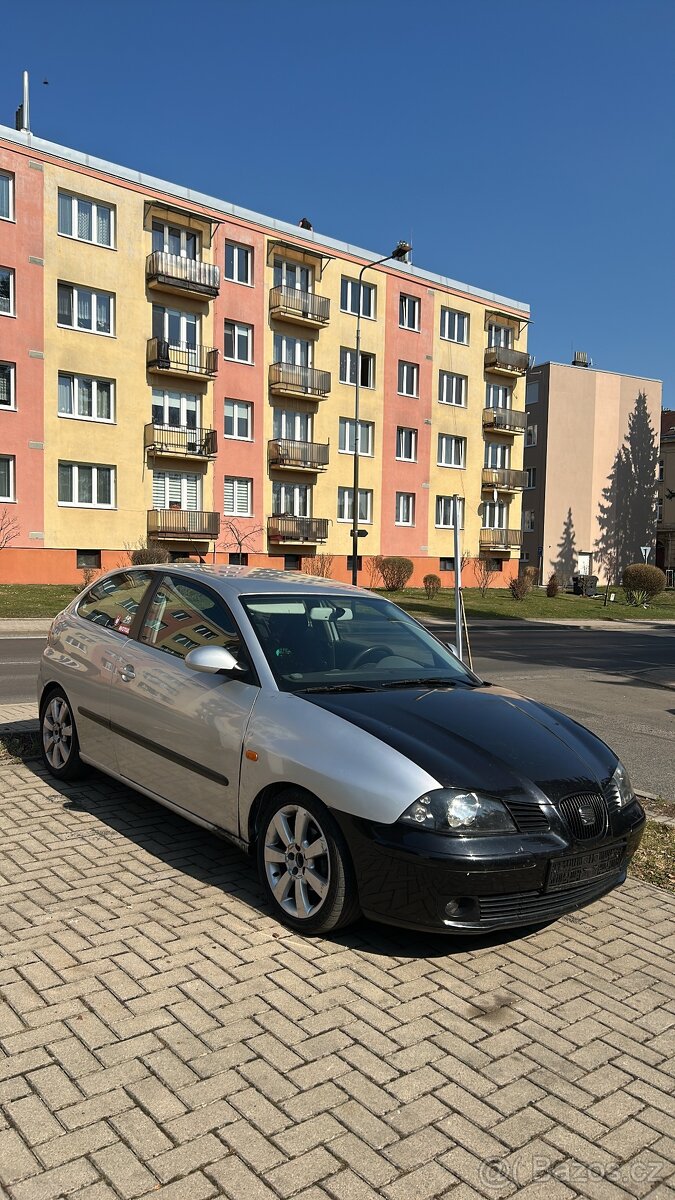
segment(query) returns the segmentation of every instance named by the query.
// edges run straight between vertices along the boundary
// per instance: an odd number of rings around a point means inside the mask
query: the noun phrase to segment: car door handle
[[[130,663],[119,668],[120,677],[123,682],[131,682],[135,677],[135,672],[134,668]]]

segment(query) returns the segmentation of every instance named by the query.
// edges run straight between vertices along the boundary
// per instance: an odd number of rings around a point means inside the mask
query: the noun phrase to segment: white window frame
[[[313,442],[313,414],[303,412],[298,409],[291,409],[275,406],[273,416],[273,437],[281,439],[306,443]],[[280,433],[275,432],[275,425],[283,429]]]
[[[439,386],[438,403],[463,408],[467,407],[468,376],[440,369],[439,374]]]
[[[109,465],[59,460],[57,466],[57,503],[59,507],[64,507],[111,510],[116,508],[116,469],[114,465]],[[58,496],[58,476],[62,467],[69,467],[71,471],[71,488],[73,497],[77,496],[79,489],[79,472],[81,468],[92,469],[92,495],[96,495],[98,491],[98,471],[110,471],[110,491],[111,499],[110,503],[99,503],[98,501],[82,502],[77,499],[69,500],[61,500]]]
[[[338,487],[337,510],[337,522],[342,523],[353,523],[353,487]],[[359,488],[358,493],[359,501],[358,524],[372,524],[373,490]]]
[[[115,381],[104,377],[92,377],[59,370],[57,378],[57,415],[61,418],[98,423],[116,424],[115,389]],[[76,412],[80,383],[86,380],[91,384],[92,416]],[[110,418],[92,414],[98,413],[98,383],[108,384],[110,391]],[[69,380],[71,385],[71,397],[72,411],[63,413],[58,406],[60,399],[60,382],[62,378]]]
[[[153,423],[157,428],[174,429],[192,429],[187,417],[189,401],[195,401],[195,420],[194,429],[201,428],[202,410],[202,395],[195,393],[182,392],[177,389],[152,387],[151,402],[152,408],[158,407],[161,401],[163,412],[161,421],[155,420],[153,415]],[[178,425],[172,425],[168,419],[170,407],[175,407],[175,397],[178,397],[179,419]]]
[[[184,258],[190,261],[201,261],[201,235],[199,231],[167,221],[162,220],[158,218],[154,218],[151,225],[151,236],[153,244],[153,252],[169,254],[178,258]],[[170,234],[173,230],[179,233],[180,239],[180,252],[176,255],[170,248]],[[154,248],[154,235],[160,232],[160,226],[164,241],[161,250]],[[188,236],[194,237],[195,249],[194,259],[188,253]]]
[[[415,493],[405,492],[396,492],[395,501],[395,526],[414,527],[415,523]],[[406,519],[406,508],[409,510]]]
[[[486,392],[485,407],[488,409],[497,409],[510,410],[512,406],[512,387],[507,384],[500,384],[487,382],[486,387]]]
[[[420,315],[421,303],[420,298],[413,295],[401,292],[399,295],[399,327],[411,331],[419,332],[420,328]]]
[[[535,528],[535,514],[534,510],[527,509],[523,509],[522,514],[522,532],[533,532]]]
[[[16,411],[16,363],[8,360],[0,360],[0,368],[9,367],[8,375],[9,381],[9,394],[10,400],[9,404],[0,404],[0,412]]]
[[[313,363],[313,344],[308,338],[302,338],[292,334],[274,333],[273,338],[273,362],[302,367],[311,368]]]
[[[509,502],[501,500],[495,501],[488,501],[483,504],[482,523],[481,527],[485,529],[505,529],[509,528],[509,515],[510,507]]]
[[[0,272],[6,272],[9,280],[9,308],[6,310],[0,308],[0,317],[13,317],[16,315],[15,304],[16,299],[15,292],[15,272],[13,268],[2,265],[0,268]]]
[[[339,417],[339,453],[353,455],[355,451],[355,422],[353,418]],[[372,457],[374,453],[374,422],[359,420],[359,457]]]
[[[352,348],[341,346],[340,351],[339,382],[348,386],[354,387],[356,382],[356,350]],[[375,389],[375,354],[361,350],[360,355],[361,376],[359,384],[359,388]]]
[[[484,468],[492,470],[506,470],[510,469],[511,463],[511,448],[509,444],[504,442],[492,442],[488,441],[485,443],[484,460]]]
[[[223,348],[224,346],[223,356],[225,361],[236,362],[248,365],[253,365],[253,325],[225,318],[223,331],[224,337]],[[234,356],[228,356],[225,352],[225,330],[229,325],[232,330]],[[240,337],[245,337],[247,346],[247,357],[238,357],[239,341]]]
[[[274,481],[272,487],[273,515],[301,517],[312,517],[312,487],[307,484],[298,484]],[[301,511],[304,505],[307,511]],[[285,506],[281,507],[282,500]],[[286,499],[290,502],[286,505]]]
[[[398,360],[398,394],[414,398],[419,398],[419,364],[405,360]],[[409,384],[412,384],[412,390],[409,390]]]
[[[398,426],[396,434],[396,452],[395,456],[397,461],[413,462],[417,462],[418,430],[412,427],[404,427]]]
[[[14,174],[8,171],[0,170],[0,177],[8,180],[8,214],[4,214],[0,213],[0,220],[14,222],[15,218],[15,211],[14,207],[15,195],[15,178]]]
[[[76,285],[59,280],[57,284],[57,327],[65,329],[70,329],[76,332],[108,337],[115,337],[115,294],[101,290],[97,291],[91,288]],[[69,288],[71,292],[71,308],[73,321],[69,324],[59,321],[58,300],[58,288]],[[77,315],[79,295],[86,293],[90,296],[90,304],[93,324],[91,328],[80,326],[77,322]],[[110,329],[106,331],[95,328],[99,297],[106,297],[109,302]]]
[[[466,438],[451,434],[439,433],[437,447],[437,465],[453,469],[466,469]]]
[[[227,238],[225,242],[224,263],[224,278],[228,281],[244,286],[253,287],[253,247]],[[228,251],[232,252],[232,266],[233,274],[228,274]],[[246,278],[239,278],[239,270],[243,262],[246,269]]]
[[[377,315],[376,311],[377,289],[376,285],[364,282],[352,277],[343,275],[341,279],[340,310],[356,317],[359,313],[359,299],[362,319],[376,320]],[[365,303],[367,297],[370,304]],[[370,311],[366,311],[369,307]]]
[[[514,342],[514,329],[509,325],[503,324],[496,322],[490,322],[488,325],[488,348],[503,348],[512,349]]]
[[[253,404],[249,402],[227,398],[224,402],[224,437],[229,440],[253,441]],[[243,416],[246,421],[247,433],[243,435],[236,432],[240,420]],[[227,429],[228,406],[232,409],[232,432],[228,434]]]
[[[249,517],[253,515],[252,497],[253,487],[253,479],[249,477],[224,476],[223,513],[227,516]],[[228,507],[227,491],[229,483],[232,488],[232,497],[231,506]]]
[[[455,496],[437,495],[435,499],[435,528],[450,529],[454,528],[454,512]],[[464,517],[465,505],[463,497],[457,497],[457,506],[459,517],[459,528],[464,529]],[[444,509],[448,509],[447,520],[443,519],[446,515]]]
[[[536,466],[525,467],[526,481],[524,490],[532,490],[536,488]]]
[[[153,511],[164,511],[171,510],[175,503],[170,497],[170,481],[178,478],[180,490],[180,502],[177,510],[184,511],[202,511],[202,487],[203,477],[195,472],[179,472],[164,469],[152,471],[152,497]],[[195,506],[190,506],[188,502],[188,481],[195,481]],[[157,505],[154,496],[156,486],[160,481],[163,485],[164,496],[163,503]]]
[[[308,265],[291,259],[286,259],[280,256],[275,256],[273,266],[273,274],[274,286],[310,295],[314,289],[314,268]]]
[[[14,455],[1,454],[0,458],[3,462],[7,462],[9,467],[9,494],[5,496],[0,495],[0,502],[5,503],[16,503],[16,460]]]
[[[525,443],[525,447],[534,447],[537,445],[538,427],[536,423],[534,424],[528,424],[526,428]]]
[[[440,338],[468,346],[470,335],[470,314],[444,306],[442,306],[440,316]],[[460,325],[460,319],[463,324],[464,336],[458,336]]]
[[[59,236],[112,250],[116,250],[116,211],[114,205],[94,200],[88,196],[73,194],[62,189],[58,189],[57,206],[57,231]],[[79,233],[78,207],[80,203],[91,205],[91,224],[92,234],[96,234],[98,226],[98,208],[104,209],[109,212],[110,229],[110,242],[100,242],[95,235],[91,238],[81,237]],[[71,233],[60,229],[61,199],[69,200],[71,204]]]

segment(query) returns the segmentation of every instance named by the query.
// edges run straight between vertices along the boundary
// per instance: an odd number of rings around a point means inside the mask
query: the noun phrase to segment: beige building
[[[658,467],[656,564],[666,572],[669,587],[675,586],[675,410],[664,410],[661,414],[661,435]]]
[[[599,370],[589,365],[585,354],[577,354],[572,365],[547,362],[530,369],[527,376],[524,469],[522,562],[539,567],[540,581],[545,583],[555,570],[561,584],[568,582],[575,573],[597,575],[600,581],[617,582],[626,563],[642,559],[640,547],[648,544],[654,562],[656,528],[655,483],[657,467],[662,385],[658,380]],[[671,520],[675,528],[675,503]]]

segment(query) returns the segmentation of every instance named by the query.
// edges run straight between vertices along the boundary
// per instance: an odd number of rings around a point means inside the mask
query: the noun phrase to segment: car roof
[[[370,594],[366,589],[322,577],[307,575],[300,572],[262,568],[188,563],[178,564],[150,564],[137,568],[178,574],[216,586],[223,585],[222,590],[230,594],[283,593],[304,593],[308,592]]]

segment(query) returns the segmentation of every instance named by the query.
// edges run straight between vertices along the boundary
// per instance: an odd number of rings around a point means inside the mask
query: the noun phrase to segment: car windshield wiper
[[[409,679],[400,679],[382,682],[379,686],[380,689],[427,687],[431,689],[442,687],[446,687],[451,688],[456,686],[469,687],[479,686],[470,680],[460,679],[449,679],[446,677],[420,677]]]
[[[309,694],[333,692],[340,693],[348,692],[353,693],[373,692],[379,689],[373,687],[364,685],[347,683],[329,684],[319,685],[298,689],[298,694]]]

